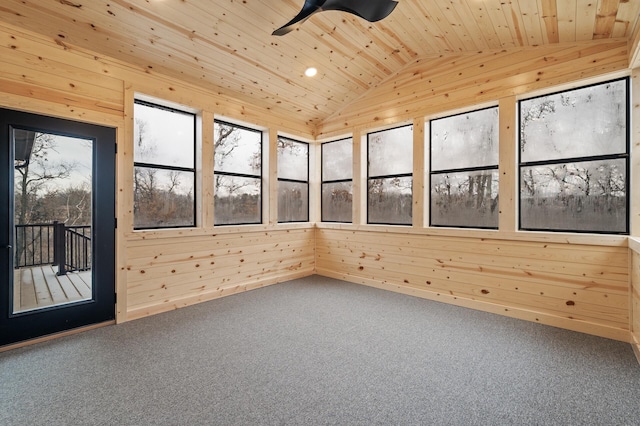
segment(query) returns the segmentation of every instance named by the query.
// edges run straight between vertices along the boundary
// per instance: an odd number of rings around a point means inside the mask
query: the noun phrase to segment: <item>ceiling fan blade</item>
[[[278,36],[284,35],[294,30],[315,13],[331,10],[347,12],[360,17],[370,22],[375,22],[385,18],[394,10],[398,3],[396,0],[305,0],[302,10],[288,23],[271,33]]]
[[[351,13],[360,17],[370,22],[375,22],[385,18],[394,10],[398,3],[397,1],[393,0],[326,0],[322,6],[322,10],[336,10]]]
[[[311,16],[316,13],[322,11],[321,5],[325,2],[322,0],[306,0],[300,12],[290,21],[284,25],[273,32],[272,35],[281,36],[286,34],[294,30],[299,26]]]

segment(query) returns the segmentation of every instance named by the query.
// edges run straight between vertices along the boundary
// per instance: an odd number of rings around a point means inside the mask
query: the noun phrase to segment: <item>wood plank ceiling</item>
[[[323,12],[312,17],[296,31],[282,37],[272,36],[271,32],[288,21],[300,10],[304,0],[3,0],[0,4],[0,20],[53,38],[59,43],[77,46],[218,91],[289,116],[294,114],[310,126],[317,125],[418,59],[427,60],[451,54],[609,38],[636,38],[640,0],[400,0],[392,15],[377,23],[369,23],[355,16],[340,12]],[[315,66],[320,72],[315,78],[303,77],[304,69]]]

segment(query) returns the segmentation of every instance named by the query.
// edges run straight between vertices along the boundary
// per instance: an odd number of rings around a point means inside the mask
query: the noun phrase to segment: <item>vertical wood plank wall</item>
[[[156,74],[4,24],[0,22],[0,106],[116,127],[118,140],[117,273],[118,309],[117,318],[120,322],[316,272],[369,285],[627,341],[629,337],[629,253],[625,237],[601,241],[597,238],[525,237],[513,233],[435,232],[418,226],[406,229],[366,226],[363,211],[356,212],[354,225],[305,224],[277,225],[273,203],[266,203],[265,225],[245,227],[212,227],[210,204],[214,194],[204,191],[199,225],[197,229],[136,232],[132,231],[132,136],[133,132],[132,101],[134,91],[201,109],[205,118],[220,115],[267,128],[272,141],[280,131],[312,140],[317,131],[285,117]],[[418,62],[394,81],[385,82],[366,99],[332,118],[318,131],[323,135],[352,133],[358,146],[369,125],[380,126],[404,119],[419,123],[425,115],[441,112],[443,108],[463,108],[477,101],[485,101],[612,71],[623,71],[626,48],[618,40],[587,45],[563,46],[552,56],[533,57],[531,53],[497,52],[487,56],[440,60],[442,66],[434,76]],[[274,178],[266,180],[265,194],[275,195]],[[638,309],[638,279],[634,279],[634,310]],[[460,80],[445,74],[444,69],[461,71]],[[360,176],[354,187],[367,189]],[[354,195],[360,206],[365,204],[363,197]],[[491,72],[504,78],[491,80]],[[210,177],[211,170],[202,170],[202,175]],[[437,81],[448,87],[433,88]]]

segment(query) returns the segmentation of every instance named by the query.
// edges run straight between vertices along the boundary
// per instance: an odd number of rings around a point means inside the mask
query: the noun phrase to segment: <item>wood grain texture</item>
[[[420,116],[427,116],[476,104],[493,101],[504,97],[521,95],[528,92],[626,69],[628,64],[627,40],[606,40],[600,43],[582,42],[536,47],[500,50],[431,58],[420,58],[355,101],[325,120],[318,128],[318,135],[327,136],[353,128],[363,129],[390,124]]]
[[[302,38],[333,58],[343,54],[349,59],[339,63],[326,58],[339,76],[326,77],[333,91],[344,81],[349,94],[342,97],[332,91],[319,96],[336,96],[305,117],[306,107],[319,100],[275,79],[276,72],[265,78],[264,89],[238,89],[234,86],[250,77],[246,72],[229,78],[228,69],[245,64],[242,52],[234,54],[235,62],[202,72],[215,74],[219,80],[236,79],[220,90],[170,68],[170,55],[182,54],[175,62],[189,71],[194,62],[208,64],[207,60],[186,57],[203,47],[204,40],[192,40],[180,27],[188,18],[180,5],[156,5],[151,13],[142,1],[117,0],[108,8],[99,1],[86,6],[89,14],[59,16],[69,26],[62,36],[35,34],[13,24],[27,26],[27,17],[39,16],[41,2],[7,0],[0,8],[0,20],[10,15],[8,6],[27,5],[29,14],[11,17],[12,24],[0,24],[0,102],[3,106],[117,127],[118,149],[117,320],[121,322],[317,272],[355,282],[621,340],[629,339],[630,329],[637,329],[638,294],[629,291],[630,266],[626,236],[517,233],[513,222],[497,231],[406,229],[365,226],[366,156],[366,129],[406,119],[417,125],[430,115],[483,102],[511,103],[520,94],[627,68],[629,43],[625,38],[532,47],[535,39],[548,40],[572,23],[548,16],[529,22],[520,15],[532,2],[512,2],[509,9],[494,1],[473,2],[436,2],[439,24],[412,35],[397,54],[386,51],[396,40],[384,22],[378,35],[357,53],[305,34]],[[277,224],[275,155],[265,161],[271,166],[266,183],[265,225],[242,227],[212,227],[211,206],[199,205],[200,225],[195,229],[132,232],[133,101],[136,92],[201,109],[205,119],[220,115],[265,127],[273,155],[279,131],[312,139],[316,117],[339,108],[320,129],[324,135],[354,133],[354,184],[355,225],[327,227],[300,224],[284,226]],[[163,21],[157,37],[140,41],[163,66],[153,67],[92,52],[70,23],[81,25],[83,18],[111,19],[109,12],[127,16],[128,3],[142,16],[141,27],[157,23],[152,15],[166,7],[176,12],[176,24]],[[133,49],[135,36],[105,25],[98,28],[105,49]],[[433,11],[419,2],[406,2],[413,11],[404,19],[418,30],[421,19]],[[330,27],[331,17],[311,25],[311,31],[333,31],[338,40],[351,40],[353,33]],[[470,34],[445,22],[456,17],[477,16]],[[416,54],[419,42],[448,52],[426,60]],[[249,53],[258,55],[280,69],[291,64],[285,59],[274,59],[254,45]],[[501,140],[509,140],[515,132],[506,124],[516,113],[511,109],[501,127]],[[278,111],[269,90],[280,90],[278,97],[294,97]],[[222,18],[214,22],[226,36],[230,41],[235,30]],[[203,182],[211,178],[211,160],[201,159]],[[538,15],[553,6],[553,1],[534,2]],[[274,22],[289,13],[273,7],[268,11]],[[114,46],[106,42],[106,35],[117,38]],[[385,50],[391,58],[375,62]],[[484,52],[467,53],[472,44]],[[500,155],[516,158],[506,147]],[[513,201],[500,206],[514,211]],[[296,107],[301,114],[281,112]],[[368,63],[354,62],[355,58],[365,57]],[[417,164],[416,171],[423,174],[424,165]],[[152,50],[161,45],[164,56]],[[512,197],[516,189],[505,186]],[[131,50],[125,56],[134,62]],[[205,192],[203,203],[212,196]],[[40,24],[54,28],[40,19]]]
[[[275,113],[282,117],[294,115],[308,127],[315,127],[397,74],[416,60],[502,49],[548,46],[569,42],[620,39],[629,41],[637,31],[640,0],[401,0],[390,16],[379,22],[370,23],[353,15],[334,11],[316,14],[295,32],[283,37],[270,36],[273,30],[286,22],[299,11],[302,2],[290,0],[276,2],[268,0],[236,1],[221,0],[197,1],[103,0],[85,1],[3,0],[0,10],[0,20],[43,35],[65,48],[78,47],[131,64],[142,72],[159,73]],[[303,72],[307,66],[314,66],[321,71],[315,79],[304,78]],[[234,112],[243,112],[239,103]]]
[[[488,239],[440,237],[372,231],[364,232],[319,228],[316,235],[316,268],[318,273],[368,285],[374,284],[390,290],[414,293],[420,296],[476,308],[626,341],[629,337],[628,279],[629,267],[626,248],[566,244],[506,241]]]
[[[630,257],[631,261],[630,270],[630,311],[631,318],[630,322],[631,338],[631,342],[639,362],[640,362],[640,240],[633,238],[630,241]]]
[[[131,241],[127,249],[128,253],[126,268],[128,291],[127,295],[128,307],[127,318],[134,319],[148,314],[160,312],[294,278],[311,275],[315,265],[314,234],[313,229],[298,229],[215,234],[166,238],[153,238]]]

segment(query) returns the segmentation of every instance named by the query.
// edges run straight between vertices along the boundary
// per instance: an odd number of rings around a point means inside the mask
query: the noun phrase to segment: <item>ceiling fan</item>
[[[347,12],[358,16],[370,22],[375,22],[385,18],[393,11],[398,2],[394,0],[306,0],[301,10],[293,19],[283,26],[274,31],[272,35],[282,36],[294,30],[315,13],[332,10]]]

